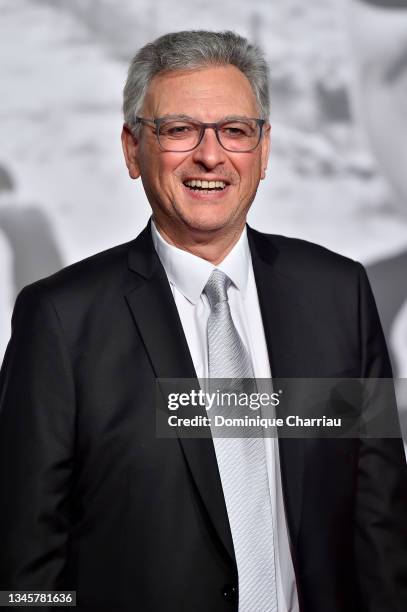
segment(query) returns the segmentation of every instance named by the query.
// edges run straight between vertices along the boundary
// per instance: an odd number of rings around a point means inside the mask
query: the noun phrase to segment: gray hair
[[[241,36],[231,31],[218,32],[199,30],[195,31],[184,31],[167,34],[144,46],[137,52],[130,65],[123,95],[123,109],[124,121],[133,131],[136,127],[135,116],[140,113],[148,87],[153,77],[162,72],[193,69],[197,69],[207,66],[222,66],[231,64],[239,69],[249,80],[256,98],[259,113],[261,118],[268,119],[270,110],[269,87],[269,68],[263,53],[260,48]]]

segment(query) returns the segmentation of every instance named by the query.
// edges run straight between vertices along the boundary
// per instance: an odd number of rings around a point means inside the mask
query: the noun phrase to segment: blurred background
[[[77,260],[135,237],[146,223],[150,211],[140,184],[128,179],[120,148],[121,94],[129,60],[140,46],[165,32],[182,29],[233,29],[263,46],[272,67],[272,151],[267,180],[262,183],[249,221],[256,229],[309,239],[362,262],[368,269],[397,376],[407,378],[407,0],[225,0],[177,0],[0,0],[1,99],[0,103],[0,361],[10,334],[10,318],[16,294],[23,286]],[[407,395],[399,382],[398,389],[403,430],[407,437]]]

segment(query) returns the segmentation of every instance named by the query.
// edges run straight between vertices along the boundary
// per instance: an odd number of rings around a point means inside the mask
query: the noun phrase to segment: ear
[[[261,181],[265,178],[269,158],[271,142],[271,127],[269,123],[266,123],[263,128],[263,132],[261,146]]]
[[[132,179],[137,179],[140,175],[140,169],[138,159],[139,141],[138,137],[134,136],[127,125],[124,123],[121,136],[122,146],[126,164],[128,169],[129,175]]]

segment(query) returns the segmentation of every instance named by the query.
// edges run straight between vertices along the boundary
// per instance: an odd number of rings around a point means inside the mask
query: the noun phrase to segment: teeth
[[[197,180],[193,179],[191,180],[185,181],[185,185],[192,188],[196,188],[195,187],[203,189],[222,189],[226,187],[226,183],[222,181],[217,181]]]

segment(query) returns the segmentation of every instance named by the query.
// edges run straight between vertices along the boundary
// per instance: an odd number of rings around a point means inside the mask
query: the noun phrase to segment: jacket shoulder
[[[98,289],[106,291],[109,287],[116,288],[128,273],[127,259],[129,250],[134,241],[130,241],[95,254],[65,267],[50,276],[40,279],[24,287],[20,294],[26,296],[43,294],[56,299],[72,294],[78,296],[98,292]]]
[[[251,241],[257,254],[275,265],[280,273],[305,279],[317,276],[335,274],[338,280],[341,274],[348,275],[359,274],[362,267],[360,263],[350,258],[335,252],[323,246],[302,239],[273,234],[267,234],[250,229]]]

